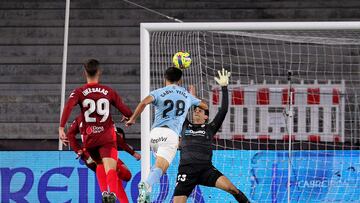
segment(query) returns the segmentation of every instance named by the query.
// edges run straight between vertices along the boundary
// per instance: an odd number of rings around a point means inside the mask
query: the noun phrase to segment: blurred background
[[[60,95],[62,63],[65,8],[65,1],[59,0],[1,0],[0,5],[0,134],[0,150],[57,150],[57,132],[60,113]],[[116,89],[130,107],[134,109],[140,99],[140,37],[139,26],[141,22],[173,22],[163,17],[124,1],[116,0],[71,0],[66,95],[74,88],[84,83],[82,64],[87,58],[96,58],[101,62],[103,69],[102,81]],[[360,2],[353,0],[344,2],[333,0],[321,1],[271,0],[240,0],[203,0],[193,1],[183,0],[175,1],[155,0],[151,1],[135,0],[134,2],[186,22],[285,21],[345,21],[358,20],[360,16]],[[140,134],[140,128],[139,124],[126,130],[128,141],[138,149]],[[115,121],[119,122],[119,116],[115,116]],[[71,118],[78,114],[74,112]]]

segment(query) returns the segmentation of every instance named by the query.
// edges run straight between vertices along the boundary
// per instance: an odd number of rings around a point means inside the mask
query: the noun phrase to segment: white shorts
[[[179,138],[177,134],[172,130],[166,127],[156,127],[151,130],[150,135],[150,146],[152,150],[155,154],[157,156],[159,156],[167,160],[170,165],[175,156],[177,151],[179,142]]]

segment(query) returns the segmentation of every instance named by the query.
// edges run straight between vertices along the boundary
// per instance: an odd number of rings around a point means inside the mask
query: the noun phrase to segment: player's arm
[[[182,144],[181,146],[182,139],[185,135],[185,132],[187,128],[190,123],[188,119],[186,119],[182,127],[182,129],[180,133],[178,147],[179,150],[183,149],[181,148]]]
[[[69,141],[70,145],[70,146],[77,155],[80,150],[81,152],[81,146],[78,142],[76,138],[76,136],[79,132],[80,134],[79,126],[79,124],[76,118],[71,125],[66,135]]]
[[[68,131],[66,135],[67,135],[68,139],[69,139],[70,145],[73,150],[77,155],[78,157],[76,158],[81,158],[86,164],[90,169],[94,170],[94,166],[92,166],[94,162],[91,158],[89,154],[84,147],[83,149],[76,138],[76,135],[80,133],[80,131],[79,129],[81,121],[81,117],[79,115],[73,122]],[[96,165],[95,163],[95,167],[96,169]]]
[[[136,108],[134,113],[126,123],[126,126],[130,126],[135,123],[135,122],[137,118],[143,111],[146,106],[154,101],[154,97],[150,95],[148,96],[140,102]]]
[[[194,85],[189,85],[188,89],[189,93],[195,97],[196,97],[196,90]],[[184,123],[183,124],[182,130],[183,129],[181,133],[182,135],[185,127],[186,129],[186,125],[187,127],[189,123],[190,125],[190,122],[186,116]]]
[[[213,130],[213,132],[217,132],[218,130],[221,126],[225,118],[228,111],[229,104],[228,97],[228,88],[227,88],[230,75],[231,75],[230,72],[226,71],[227,70],[222,69],[222,73],[219,71],[218,70],[219,78],[217,78],[215,77],[216,82],[221,86],[222,94],[222,100],[220,109],[216,115],[214,119],[210,124],[210,126]]]
[[[116,92],[112,90],[111,92],[112,94],[112,103],[123,115],[124,116],[128,118],[132,115],[132,112],[128,106],[124,104],[121,98]]]
[[[207,103],[201,100],[200,99],[200,103],[197,105],[195,105],[205,110],[208,110],[208,106]],[[196,90],[194,85],[189,85],[188,92],[189,90],[189,93],[195,97],[196,97]],[[196,104],[196,101],[195,102]]]
[[[70,95],[68,100],[63,110],[60,121],[59,132],[59,137],[66,146],[67,138],[64,129],[66,123],[71,113],[74,106],[78,104],[79,98],[77,90],[74,90]]]
[[[117,128],[117,146],[118,146],[125,151],[131,155],[138,160],[142,159],[141,158],[140,154],[136,153],[132,146],[127,143],[126,142],[125,138],[125,134],[123,130],[121,128]]]

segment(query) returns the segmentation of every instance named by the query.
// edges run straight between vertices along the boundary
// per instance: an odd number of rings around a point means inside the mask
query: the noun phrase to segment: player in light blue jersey
[[[201,101],[190,94],[189,94],[185,88],[172,84],[161,88],[150,92],[150,95],[153,99],[152,104],[156,105],[155,106],[155,119],[152,128],[166,126],[172,130],[178,135],[180,134],[184,120],[185,120],[186,116],[185,112],[187,112],[192,105],[196,106],[200,105]]]
[[[148,104],[152,103],[155,107],[155,118],[150,135],[150,144],[152,151],[154,151],[156,155],[155,165],[152,167],[147,180],[139,183],[139,195],[138,202],[142,203],[145,202],[150,202],[150,194],[153,184],[158,182],[162,174],[166,172],[174,157],[177,151],[179,140],[179,136],[181,132],[183,124],[189,109],[192,106],[197,106],[207,111],[208,107],[207,104],[196,98],[183,88],[178,85],[181,80],[182,72],[179,68],[171,67],[165,71],[165,87],[154,90],[142,101],[138,105],[134,113],[126,124],[127,127],[135,123],[136,119]]]

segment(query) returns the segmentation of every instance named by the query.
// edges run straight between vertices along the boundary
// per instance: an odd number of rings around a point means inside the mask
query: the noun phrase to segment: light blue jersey
[[[154,98],[153,103],[155,107],[155,119],[152,128],[164,126],[167,126],[179,135],[182,129],[182,126],[187,115],[189,109],[192,105],[197,106],[199,105],[201,101],[189,93],[185,88],[175,85],[169,85],[162,88],[154,90],[149,94]]]

